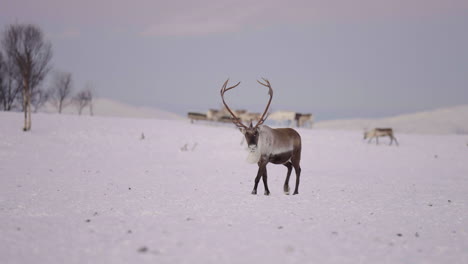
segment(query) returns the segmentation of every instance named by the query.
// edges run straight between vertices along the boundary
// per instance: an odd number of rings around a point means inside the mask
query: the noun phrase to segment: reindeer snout
[[[249,145],[248,147],[249,151],[254,152],[256,151],[257,147],[258,146],[251,144],[253,145]]]

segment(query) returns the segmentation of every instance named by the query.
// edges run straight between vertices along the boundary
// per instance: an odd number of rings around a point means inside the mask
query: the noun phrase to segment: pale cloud
[[[200,6],[193,6],[189,8],[170,9],[174,12],[163,13],[153,22],[142,30],[141,35],[146,36],[170,36],[201,35],[236,32],[247,29],[261,28],[283,24],[302,25],[317,23],[362,21],[371,23],[380,20],[394,20],[411,18],[418,19],[462,11],[468,11],[468,1],[456,0],[397,0],[387,1],[383,0],[329,1],[325,0],[305,1],[298,0],[286,1],[214,1],[209,0],[200,2]]]
[[[304,24],[330,22],[346,22],[356,20],[366,20],[370,22],[377,19],[397,20],[403,18],[435,16],[468,10],[468,0],[338,0],[334,1],[326,0],[291,0],[287,1],[277,0],[200,0],[196,1],[182,0],[137,0],[133,1],[121,0],[43,0],[39,1],[23,0],[16,0],[5,3],[0,10],[0,22],[11,21],[21,21],[61,25],[66,28],[96,27],[106,29],[111,29],[115,27],[132,28],[143,35],[147,36],[176,35],[202,35],[227,32],[234,32],[247,29],[282,24]],[[71,31],[64,35],[70,37],[75,37],[77,32]]]
[[[211,23],[208,21],[204,22],[192,23],[177,22],[156,24],[143,31],[140,35],[147,36],[167,36],[200,35],[205,35],[217,33],[235,32],[241,30],[241,25],[233,23]]]
[[[80,31],[76,29],[69,28],[62,32],[59,37],[66,39],[71,39],[78,38],[80,35]]]
[[[179,10],[177,13],[170,16],[164,16],[159,18],[159,21],[147,27],[141,34],[145,36],[163,36],[204,35],[220,33],[227,33],[240,31],[255,22],[252,18],[260,14],[259,9],[251,6],[248,11],[240,12],[239,7],[237,6],[226,6],[217,4],[219,5],[212,5],[206,8],[196,7],[192,9]]]

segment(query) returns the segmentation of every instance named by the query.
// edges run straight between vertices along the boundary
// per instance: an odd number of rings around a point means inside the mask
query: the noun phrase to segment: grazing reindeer
[[[311,113],[305,114],[300,113],[296,113],[295,118],[296,121],[297,127],[304,127],[306,123],[309,123],[310,128],[312,126],[313,116]]]
[[[187,117],[190,119],[191,123],[194,123],[195,120],[207,120],[207,118],[206,114],[199,113],[193,112],[188,112]]]
[[[376,128],[372,130],[364,133],[364,139],[370,138],[368,142],[369,144],[374,137],[376,140],[376,144],[378,144],[378,138],[381,137],[386,136],[390,137],[391,141],[390,140],[390,145],[392,145],[393,141],[395,141],[397,146],[399,145],[397,139],[394,137],[392,128]]]
[[[257,163],[259,167],[252,194],[257,194],[257,188],[260,178],[262,177],[265,189],[264,195],[269,195],[270,193],[267,182],[267,170],[266,166],[270,162],[274,164],[282,164],[287,167],[288,171],[284,185],[284,193],[289,195],[289,180],[293,167],[296,173],[296,183],[293,195],[298,194],[298,190],[299,186],[301,169],[300,165],[301,151],[301,137],[293,128],[281,128],[273,129],[263,124],[266,119],[266,115],[273,97],[273,91],[268,80],[263,78],[264,82],[256,81],[269,89],[270,98],[266,107],[257,124],[254,127],[251,122],[249,127],[245,126],[242,122],[230,109],[225,102],[224,97],[225,92],[238,86],[240,82],[233,86],[226,88],[229,78],[224,84],[220,92],[223,103],[232,116],[232,122],[239,127],[241,131],[244,135],[247,143],[249,152],[248,161],[252,163]]]

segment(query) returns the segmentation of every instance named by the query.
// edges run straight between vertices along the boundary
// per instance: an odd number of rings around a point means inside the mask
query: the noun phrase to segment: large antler
[[[247,128],[248,127],[243,124],[242,124],[240,119],[235,115],[227,105],[224,99],[224,93],[227,91],[236,87],[240,84],[240,82],[233,86],[226,88],[229,79],[227,79],[224,84],[220,92],[221,94],[222,100],[224,105],[229,112],[232,116],[232,122],[238,126],[239,127]],[[269,92],[270,98],[266,107],[263,113],[255,127],[256,129],[259,125],[263,124],[267,117],[267,113],[273,97],[273,91],[270,83],[267,79],[263,78],[262,79],[266,82],[264,83],[263,83],[257,80],[257,82],[266,87],[269,88]]]
[[[246,128],[247,130],[247,126],[245,126],[237,116],[231,110],[226,103],[224,99],[224,93],[227,91],[236,87],[241,83],[239,81],[236,85],[226,88],[229,79],[227,79],[224,84],[220,92],[223,103],[226,108],[232,116],[232,121],[236,126]]]
[[[262,124],[263,124],[267,117],[266,115],[268,111],[270,105],[273,97],[273,91],[270,83],[267,79],[263,78],[262,79],[266,82],[264,83],[263,83],[257,80],[258,83],[270,89],[269,90],[268,94],[270,95],[270,98],[264,112],[261,117],[257,124],[254,126],[257,127]]]

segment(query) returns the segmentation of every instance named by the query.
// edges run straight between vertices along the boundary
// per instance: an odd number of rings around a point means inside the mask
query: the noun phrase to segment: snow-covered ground
[[[376,127],[391,127],[398,133],[432,134],[463,134],[468,135],[468,105],[462,105],[458,106],[443,108],[415,113],[401,115],[392,117],[377,119],[358,119],[336,120],[323,121],[314,124],[314,128],[322,129],[357,130],[362,131],[372,129]]]
[[[303,263],[468,263],[468,136],[397,134],[400,146],[388,146],[388,140],[382,139],[379,146],[363,142],[361,131],[299,129],[303,140],[302,176],[299,196],[284,196],[282,188],[287,168],[280,165],[268,165],[271,196],[263,196],[263,185],[259,184],[259,195],[250,195],[257,166],[245,162],[246,154],[241,144],[241,134],[231,126],[211,126],[204,124],[191,124],[187,121],[113,118],[48,114],[34,114],[31,132],[22,133],[22,114],[0,112],[0,263]]]

